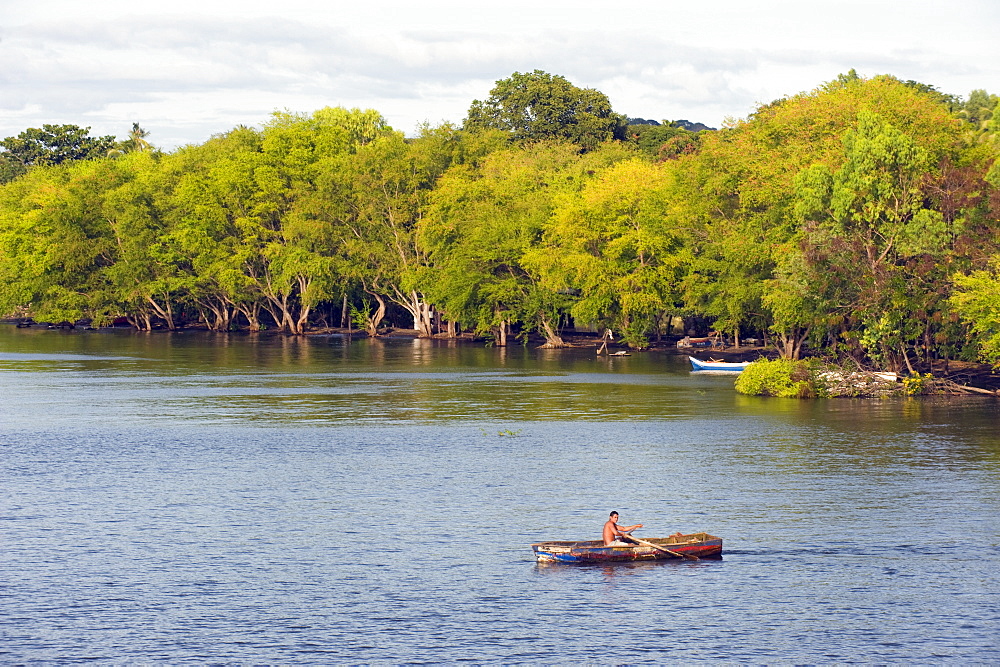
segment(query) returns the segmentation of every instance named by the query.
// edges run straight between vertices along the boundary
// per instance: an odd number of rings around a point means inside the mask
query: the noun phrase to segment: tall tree
[[[459,138],[452,128],[424,128],[419,138],[408,142],[401,133],[387,133],[360,148],[331,175],[348,203],[350,233],[345,240],[350,275],[360,281],[365,291],[378,305],[376,312],[385,310],[385,300],[395,303],[407,311],[413,319],[413,327],[422,338],[432,336],[432,308],[419,281],[426,268],[425,254],[416,242],[416,230],[429,196],[438,178],[449,165],[458,150]]]
[[[799,195],[798,210],[807,219],[817,221],[830,237],[825,249],[817,249],[816,256],[828,255],[823,261],[829,271],[840,274],[842,287],[837,300],[860,328],[860,342],[871,357],[898,369],[903,365],[913,371],[906,347],[924,331],[924,324],[913,314],[927,313],[928,297],[920,294],[919,283],[908,271],[908,261],[923,256],[940,257],[950,246],[949,230],[942,213],[927,206],[929,198],[923,190],[934,163],[930,153],[910,136],[871,111],[860,112],[856,128],[844,133],[844,163],[832,176],[824,165],[815,165],[795,179]]]
[[[1,311],[22,308],[24,313],[42,321],[71,322],[105,312],[113,299],[105,272],[115,261],[116,249],[112,233],[103,214],[103,201],[107,193],[127,180],[128,175],[114,165],[114,160],[84,161],[32,169],[22,178],[3,187],[0,193],[0,273],[4,296],[0,301]]]
[[[254,171],[255,186],[260,197],[258,250],[260,271],[254,277],[268,308],[282,329],[295,333],[303,333],[312,309],[326,297],[338,277],[338,235],[343,219],[343,192],[323,190],[318,184],[324,171],[341,168],[345,156],[355,155],[360,148],[391,131],[380,114],[371,110],[324,108],[310,115],[277,113],[264,130],[260,159]]]
[[[40,128],[28,128],[15,137],[8,137],[0,141],[0,145],[4,150],[0,155],[3,159],[3,165],[0,169],[0,177],[5,182],[34,166],[53,165],[68,161],[90,159],[105,157],[115,146],[114,136],[90,137],[89,129],[67,124],[61,125],[45,124]]]
[[[596,171],[595,177],[584,180],[579,194],[560,198],[542,242],[525,253],[524,264],[543,278],[543,285],[553,292],[570,292],[576,295],[571,311],[576,321],[619,330],[625,341],[633,347],[646,347],[650,333],[656,330],[660,321],[676,312],[679,300],[679,280],[682,270],[680,253],[681,239],[669,210],[668,190],[671,180],[663,167],[633,157]]]
[[[429,255],[431,267],[422,280],[431,298],[452,318],[481,333],[491,333],[497,345],[505,345],[512,328],[517,325],[543,333],[550,348],[563,345],[557,326],[570,301],[566,294],[543,287],[539,276],[524,265],[525,254],[539,243],[559,193],[577,187],[581,177],[577,146],[566,143],[544,143],[489,154],[479,165],[459,164],[448,170],[433,193],[427,216],[421,221],[419,242]]]
[[[244,127],[238,127],[203,144],[185,147],[163,159],[158,208],[167,219],[171,243],[189,259],[196,280],[191,286],[190,298],[212,328],[225,330],[240,312],[245,317],[252,332],[262,328],[261,314],[264,298],[257,287],[255,277],[261,273],[260,237],[262,233],[259,216],[262,206],[255,183],[254,171],[260,159],[262,139],[260,132]]]
[[[145,138],[150,135],[150,131],[141,128],[138,122],[134,122],[126,140],[122,141],[120,145],[122,152],[147,152],[153,150],[152,144]]]
[[[749,323],[763,323],[774,332],[783,352],[798,354],[806,335],[825,337],[830,326],[840,326],[820,312],[803,312],[819,302],[796,297],[808,276],[795,276],[795,271],[805,266],[794,247],[809,240],[802,236],[804,223],[817,218],[800,215],[796,208],[796,177],[812,167],[824,170],[827,187],[850,156],[844,145],[845,132],[857,130],[859,114],[868,113],[902,133],[923,152],[922,167],[906,172],[908,178],[929,169],[955,149],[959,131],[948,108],[935,96],[885,75],[868,80],[846,75],[810,93],[782,99],[760,107],[750,118],[714,133],[702,134],[698,154],[682,160],[687,195],[679,204],[686,218],[702,226],[692,239],[692,265],[688,277],[688,303],[693,312],[726,318],[726,326],[736,328]],[[860,153],[856,166],[842,173],[863,177]],[[856,141],[874,149],[878,139]],[[842,186],[840,197],[848,208],[847,189]],[[865,193],[851,205],[864,208]],[[907,207],[917,202],[907,189]],[[774,290],[789,289],[785,298]]]
[[[585,150],[592,150],[602,142],[626,137],[627,117],[614,112],[607,96],[597,90],[577,87],[561,76],[535,70],[529,73],[516,72],[506,79],[498,80],[486,101],[475,100],[469,109],[464,128],[473,131],[492,128],[509,132],[515,141],[564,140],[576,144]]]
[[[114,261],[103,271],[116,304],[120,306],[135,328],[148,331],[159,324],[171,330],[181,327],[184,310],[191,304],[192,287],[197,283],[189,255],[174,241],[169,219],[163,215],[162,178],[158,155],[146,152],[133,152],[113,161],[116,169],[128,175],[121,185],[104,194],[102,213],[114,239],[115,252]]]

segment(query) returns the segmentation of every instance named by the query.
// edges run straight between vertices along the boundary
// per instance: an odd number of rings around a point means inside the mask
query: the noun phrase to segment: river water
[[[1000,656],[1000,411],[993,400],[800,400],[739,397],[729,377],[691,375],[683,357],[652,352],[598,361],[588,350],[500,349],[433,341],[24,329],[1,326],[0,348],[0,662],[209,663],[532,662],[554,663],[805,662],[999,662]],[[643,522],[639,537],[706,530],[725,539],[723,560],[605,566],[538,565],[529,543],[550,539],[595,539],[612,508],[626,524]]]

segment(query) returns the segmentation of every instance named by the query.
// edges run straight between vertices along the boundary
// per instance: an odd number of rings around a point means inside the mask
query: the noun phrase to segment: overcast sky
[[[395,128],[412,135],[419,123],[461,122],[472,100],[486,98],[495,81],[518,71],[545,70],[608,95],[615,110],[632,117],[698,121],[718,127],[726,117],[745,117],[760,103],[813,88],[854,67],[863,76],[887,73],[933,85],[944,92],[965,96],[976,87],[1000,94],[1000,0],[964,0],[960,3],[920,0],[667,0],[625,3],[552,0],[453,1],[449,0],[291,0],[0,0],[0,138],[46,123],[72,123],[123,138],[135,121],[151,132],[151,143],[165,149],[203,141],[238,124],[259,125],[277,108],[308,112],[326,106],[374,108]]]

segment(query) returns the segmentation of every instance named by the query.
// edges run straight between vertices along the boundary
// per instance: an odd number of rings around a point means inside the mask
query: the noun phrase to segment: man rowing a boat
[[[631,546],[630,544],[623,541],[618,540],[618,537],[629,537],[628,533],[636,529],[644,527],[642,523],[623,528],[617,525],[619,515],[617,511],[612,511],[608,519],[603,528],[603,540],[604,546]]]

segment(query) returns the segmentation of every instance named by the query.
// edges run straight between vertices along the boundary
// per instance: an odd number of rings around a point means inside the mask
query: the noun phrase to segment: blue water
[[[681,358],[653,352],[596,361],[589,350],[505,350],[423,341],[39,331],[0,327],[0,662],[212,663],[455,662],[1000,662],[1000,411],[993,400],[805,401],[740,397],[728,377],[691,375]],[[595,539],[611,508],[646,537],[704,530],[725,538],[724,560],[581,567],[535,564],[529,544],[546,539]]]

